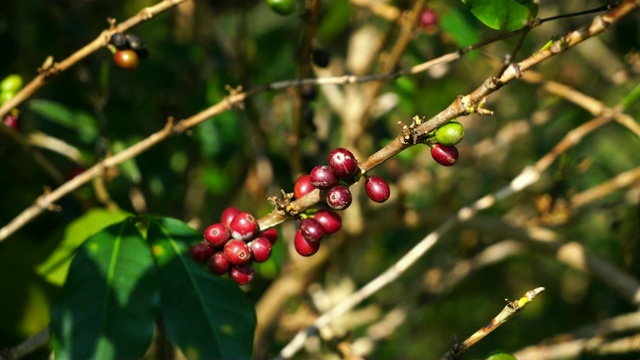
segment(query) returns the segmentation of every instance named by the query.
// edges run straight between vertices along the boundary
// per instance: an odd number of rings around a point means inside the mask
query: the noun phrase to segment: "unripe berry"
[[[219,276],[223,275],[228,272],[229,268],[231,265],[230,263],[222,252],[218,251],[213,254],[210,258],[207,263],[209,271],[214,274]]]
[[[314,215],[314,218],[321,224],[326,234],[332,234],[338,231],[341,227],[342,221],[340,215],[332,210],[327,209],[323,210],[325,209],[317,211]]]
[[[229,275],[232,280],[236,281],[236,283],[240,285],[244,285],[248,283],[253,279],[254,275],[254,267],[252,263],[248,263],[243,265],[238,266],[232,265],[229,270]]]
[[[320,189],[329,189],[334,186],[338,184],[338,180],[336,176],[329,166],[323,165],[319,165],[314,167],[310,173],[310,181],[313,186]]]
[[[225,226],[230,229],[231,220],[232,221],[235,216],[241,212],[241,210],[236,207],[230,206],[232,207],[227,207],[222,213],[220,218],[220,222]]]
[[[439,144],[448,146],[452,146],[458,143],[463,139],[464,135],[464,129],[463,125],[457,122],[449,122],[437,129],[435,133],[435,137]]]
[[[297,230],[294,239],[294,247],[297,253],[301,255],[306,257],[314,255],[318,250],[320,246],[321,242],[317,241],[315,242],[311,242],[305,239],[302,234],[300,230]]]
[[[270,228],[261,232],[258,236],[263,237],[270,241],[272,245],[275,244],[278,238],[278,233],[276,229],[277,228]]]
[[[267,0],[269,7],[275,12],[280,15],[285,16],[290,15],[295,9],[295,4],[294,0]]]
[[[385,202],[389,198],[390,194],[390,190],[389,186],[385,180],[380,177],[372,176],[366,179],[365,186],[365,190],[368,197],[375,202],[380,203]]]
[[[339,179],[343,179],[348,180],[354,177],[357,173],[359,169],[357,165],[357,161],[354,155],[348,149],[342,148],[336,148],[329,154],[328,159],[328,163],[330,167],[333,172]]]
[[[235,216],[231,222],[230,226],[231,236],[235,239],[241,240],[248,241],[255,237],[259,233],[259,228],[258,224],[253,215],[247,212],[241,212]]]
[[[204,233],[204,237],[211,246],[215,248],[219,248],[225,245],[226,242],[230,239],[231,235],[229,230],[221,223],[217,223],[211,225],[205,229]]]
[[[241,240],[233,239],[227,242],[224,247],[224,255],[229,262],[234,265],[242,265],[248,263],[251,259],[251,254],[247,243]]]
[[[0,91],[6,93],[16,93],[22,87],[23,81],[21,76],[16,74],[12,74],[5,77],[0,83]]]
[[[257,238],[248,243],[251,253],[251,257],[252,261],[259,263],[265,262],[270,258],[272,250],[272,244],[267,238],[263,237],[257,237]]]
[[[332,208],[336,210],[341,210],[345,209],[350,205],[352,201],[352,197],[351,193],[347,187],[341,185],[337,185],[332,188],[327,192],[326,199],[327,204]]]
[[[295,199],[299,199],[303,197],[307,194],[314,190],[314,186],[310,183],[310,174],[302,174],[296,181],[294,188],[294,193]]]
[[[114,60],[118,66],[124,69],[129,70],[133,69],[137,67],[139,61],[137,53],[135,51],[128,49],[124,49],[122,50],[117,50],[114,55]]]
[[[207,243],[201,242],[193,245],[188,249],[193,260],[199,263],[205,263],[213,255],[214,251]]]
[[[431,154],[434,160],[440,164],[444,166],[452,166],[457,162],[459,155],[457,148],[454,146],[447,146],[440,144],[434,144],[431,149]]]
[[[325,231],[320,222],[313,218],[306,218],[301,221],[299,229],[300,232],[305,239],[311,242],[316,242],[320,240],[325,235]]]

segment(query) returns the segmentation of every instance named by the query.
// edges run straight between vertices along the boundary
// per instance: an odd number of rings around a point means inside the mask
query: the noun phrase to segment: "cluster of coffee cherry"
[[[1,105],[11,100],[22,87],[23,82],[21,76],[16,74],[11,74],[4,78],[0,83],[0,105]],[[14,130],[20,130],[19,111],[16,109],[14,109],[2,119],[3,124],[10,128]]]
[[[129,70],[136,68],[140,60],[146,59],[150,53],[140,38],[132,34],[114,33],[111,37],[109,42],[111,46],[110,49],[113,54],[115,63],[120,67],[124,69]]]
[[[459,153],[455,145],[459,143],[464,137],[464,126],[455,120],[452,120],[435,130],[429,133],[425,142],[425,143],[431,147],[431,154],[434,160],[441,165],[446,166],[452,166],[458,161]]]
[[[261,232],[254,216],[235,207],[228,207],[221,215],[219,223],[215,223],[207,227],[204,232],[204,240],[191,246],[189,250],[193,260],[200,263],[206,264],[210,272],[216,275],[221,276],[226,274],[240,285],[244,285],[251,281],[254,275],[254,268],[253,263],[261,263],[266,261],[271,257],[272,247],[278,237],[277,229],[271,228]]]

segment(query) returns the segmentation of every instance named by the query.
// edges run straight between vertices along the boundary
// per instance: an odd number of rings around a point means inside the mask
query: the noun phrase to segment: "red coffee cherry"
[[[313,218],[306,218],[301,221],[300,225],[299,230],[303,237],[308,241],[312,242],[316,242],[320,240],[325,235],[325,231],[320,222]]]
[[[389,186],[385,180],[379,177],[375,176],[371,176],[366,180],[365,185],[365,190],[368,197],[375,202],[380,203],[385,202],[389,198],[390,194],[390,190]]]
[[[301,255],[306,257],[314,255],[318,250],[320,246],[321,242],[320,241],[312,242],[309,241],[304,238],[300,230],[297,230],[294,239],[294,247],[297,253]]]
[[[213,254],[207,262],[208,268],[211,273],[216,275],[221,276],[227,273],[231,265],[230,263],[221,251],[218,251]]]
[[[227,241],[231,238],[230,230],[221,223],[215,223],[206,228],[204,232],[204,236],[206,240],[212,247],[217,248],[224,246]]]
[[[323,165],[319,165],[314,167],[310,173],[310,181],[312,185],[316,188],[323,189],[329,189],[334,186],[338,184],[338,180],[336,176],[329,166]]]
[[[241,212],[235,216],[231,222],[230,226],[231,236],[235,239],[241,240],[248,241],[255,237],[259,231],[259,227],[257,222],[253,215],[247,212]]]
[[[248,283],[253,279],[254,275],[254,267],[252,263],[248,263],[241,266],[232,265],[229,270],[229,274],[230,278],[240,285],[244,285]]]
[[[199,263],[203,263],[207,262],[212,255],[213,255],[214,251],[207,243],[201,242],[193,245],[188,249],[193,260]]]
[[[137,53],[133,50],[129,49],[125,49],[121,50],[117,50],[114,54],[114,60],[116,64],[120,67],[124,69],[129,70],[136,68],[138,64],[139,60]]]
[[[325,210],[320,210],[315,213],[314,217],[322,226],[326,234],[332,234],[338,231],[341,227],[342,222],[341,218],[339,214],[332,210],[327,209]]]
[[[248,243],[251,253],[251,257],[252,261],[259,263],[265,262],[270,258],[272,250],[272,244],[267,238],[263,237],[257,237],[257,238]]]
[[[258,236],[263,237],[270,241],[272,245],[275,244],[278,238],[278,233],[276,229],[277,228],[270,228],[261,232]]]
[[[236,207],[231,206],[233,207],[227,207],[222,213],[220,218],[220,222],[225,226],[230,229],[231,220],[232,221],[235,216],[241,212],[241,210]]]
[[[233,265],[242,265],[248,263],[251,259],[251,255],[250,250],[246,242],[241,240],[233,239],[227,242],[224,247],[224,255],[229,262]]]
[[[434,144],[431,149],[431,154],[434,160],[441,165],[446,166],[450,166],[454,165],[457,161],[459,156],[459,152],[455,146],[448,146],[440,144]]]
[[[359,170],[355,156],[348,149],[342,148],[336,148],[329,154],[328,159],[328,163],[331,169],[336,176],[340,179],[348,180],[352,178],[356,175]]]
[[[433,10],[427,8],[425,9],[424,9],[420,15],[419,22],[419,26],[423,28],[425,28],[433,26],[437,24],[438,20],[438,18],[436,14]]]
[[[295,199],[299,199],[303,197],[315,189],[313,185],[311,184],[310,179],[310,174],[302,174],[296,181],[294,188],[294,193]]]
[[[332,208],[336,210],[342,210],[347,208],[351,204],[352,200],[352,196],[348,188],[341,185],[337,185],[332,188],[327,192],[326,199],[327,204]]]

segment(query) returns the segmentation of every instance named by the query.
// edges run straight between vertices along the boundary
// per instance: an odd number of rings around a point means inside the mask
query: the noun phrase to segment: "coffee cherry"
[[[449,122],[437,129],[435,133],[435,137],[439,144],[448,146],[452,146],[458,143],[463,139],[464,135],[464,129],[463,125],[457,122]]]
[[[336,232],[340,229],[342,224],[342,220],[339,214],[338,214],[332,210],[327,209],[323,210],[325,209],[317,211],[314,215],[314,218],[321,224],[326,234],[332,234]]]
[[[11,114],[7,114],[4,118],[3,121],[4,125],[16,131],[19,131],[20,127],[20,122],[18,117]]]
[[[357,161],[354,155],[348,149],[342,148],[336,148],[329,154],[328,159],[328,163],[331,169],[336,176],[340,179],[346,180],[350,179],[356,175],[359,169],[357,165]]]
[[[440,164],[444,166],[450,166],[454,165],[457,161],[459,156],[459,152],[455,146],[448,146],[440,144],[436,144],[431,147],[431,154],[434,160]]]
[[[205,263],[213,255],[214,251],[207,243],[201,242],[193,245],[188,249],[193,260],[199,263]]]
[[[236,283],[240,285],[244,285],[248,283],[253,279],[254,275],[254,267],[252,263],[248,263],[241,266],[232,265],[229,270],[229,275],[232,280],[236,281]]]
[[[233,239],[227,242],[224,247],[224,255],[229,262],[234,265],[242,265],[248,263],[251,259],[251,255],[250,250],[246,242],[241,240]]]
[[[320,222],[313,218],[306,218],[301,221],[299,229],[300,232],[305,239],[310,242],[316,242],[320,240],[325,235],[325,231]]]
[[[70,180],[83,173],[87,169],[82,166],[76,166],[69,170],[67,174],[67,180]]]
[[[300,92],[301,98],[308,101],[312,101],[316,99],[317,95],[317,90],[315,86],[311,84],[306,84],[301,86]]]
[[[433,10],[426,8],[428,9],[424,9],[420,15],[419,21],[419,25],[420,27],[425,28],[433,26],[437,24],[438,20],[438,18],[436,14]]]
[[[326,197],[326,201],[329,206],[334,209],[338,210],[342,210],[347,208],[351,204],[352,200],[352,196],[348,188],[342,185],[338,185],[328,190]]]
[[[241,213],[241,210],[235,207],[227,207],[222,213],[220,217],[220,222],[225,226],[230,229],[230,224],[233,219],[237,214]]]
[[[13,94],[17,92],[22,87],[23,81],[21,76],[16,74],[12,74],[5,77],[0,84],[0,91],[4,93],[9,93]]]
[[[253,215],[247,212],[241,212],[234,217],[230,224],[231,236],[235,239],[246,241],[249,241],[257,235],[259,231],[259,227],[257,222]]]
[[[111,37],[109,43],[116,47],[118,49],[123,49],[127,48],[127,41],[124,34],[122,33],[114,33]]]
[[[376,176],[372,176],[366,179],[365,186],[365,190],[368,197],[373,201],[379,203],[385,202],[389,198],[390,194],[390,190],[389,186],[385,180],[380,177]]]
[[[127,43],[127,44],[131,49],[135,51],[139,58],[140,59],[142,60],[148,57],[149,52],[142,40],[137,36],[132,34],[128,34],[125,36]]]
[[[272,244],[267,238],[263,237],[257,237],[257,238],[248,243],[251,253],[251,257],[252,261],[259,263],[265,262],[270,258],[272,250]]]
[[[294,247],[297,253],[303,256],[307,257],[313,255],[317,252],[319,248],[321,243],[320,241],[312,242],[309,241],[304,238],[300,230],[297,230],[294,239]]]
[[[129,70],[133,69],[137,67],[139,61],[138,56],[135,51],[128,49],[122,50],[117,50],[114,55],[114,60],[118,66],[124,69]]]
[[[295,5],[294,0],[267,0],[269,7],[275,12],[280,15],[285,16],[290,15],[295,9]]]
[[[307,194],[314,190],[314,186],[310,183],[310,174],[302,174],[296,181],[294,188],[294,193],[295,199],[299,199],[303,197]]]
[[[263,237],[270,241],[272,245],[275,244],[278,238],[278,233],[276,229],[277,228],[270,228],[261,232],[258,237]]]
[[[317,66],[321,68],[325,68],[328,66],[330,59],[330,55],[328,51],[324,49],[319,48],[315,48],[311,53],[311,61]]]
[[[208,270],[212,273],[219,276],[224,275],[229,269],[231,265],[225,256],[222,251],[217,251],[211,256],[207,262]]]
[[[217,248],[224,246],[226,242],[230,239],[231,235],[229,229],[220,223],[216,223],[211,225],[204,230],[204,236],[206,240],[212,247]]]
[[[313,186],[320,189],[329,189],[338,184],[338,180],[336,176],[329,166],[323,165],[319,165],[314,167],[310,173],[310,181]]]

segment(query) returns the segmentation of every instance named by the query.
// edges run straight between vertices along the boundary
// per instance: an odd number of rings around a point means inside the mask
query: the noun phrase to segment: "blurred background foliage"
[[[51,81],[20,107],[23,137],[39,131],[70,144],[82,153],[79,162],[49,150],[21,147],[7,135],[0,138],[0,223],[6,224],[48,188],[58,187],[60,181],[162,128],[170,116],[183,119],[222,100],[231,88],[251,89],[270,82],[297,78],[306,59],[299,56],[304,22],[300,16],[283,17],[272,12],[263,0],[187,2],[130,31],[142,38],[152,54],[134,71],[117,69],[107,48],[99,51]],[[345,125],[322,91],[312,103],[315,128],[301,121],[296,90],[261,93],[245,102],[243,107],[221,114],[183,135],[173,137],[112,171],[102,180],[108,200],[97,182],[60,201],[61,211],[43,214],[0,245],[0,348],[11,346],[48,325],[48,307],[64,277],[64,264],[74,248],[88,235],[128,214],[141,211],[183,219],[199,229],[214,221],[225,207],[233,205],[262,216],[272,209],[266,198],[291,190],[298,175],[325,161],[330,149],[344,144]],[[358,206],[343,213],[345,230],[326,241],[331,254],[313,271],[302,276],[303,289],[283,303],[258,349],[259,354],[274,354],[313,316],[379,274],[457,209],[502,186],[550,150],[567,132],[592,118],[584,109],[543,91],[540,86],[515,81],[490,97],[486,107],[497,111],[492,117],[469,116],[460,120],[467,130],[458,165],[443,169],[431,160],[427,147],[410,148],[373,171],[392,183],[392,198],[384,205],[371,204],[357,190]],[[499,228],[489,231],[468,227],[449,234],[418,264],[359,308],[361,317],[345,316],[334,331],[355,341],[372,335],[371,324],[404,313],[372,347],[371,359],[427,359],[439,357],[457,339],[462,340],[499,313],[505,297],[512,299],[539,285],[548,290],[512,321],[470,350],[470,358],[478,358],[497,348],[512,351],[604,318],[633,310],[605,285],[529,247],[479,270],[447,291],[440,285],[450,269],[504,238]],[[552,199],[556,204],[639,165],[640,140],[625,128],[613,122],[596,131],[552,165],[539,183],[482,214],[491,219],[511,218],[523,225],[538,224],[551,227],[564,239],[577,241],[637,278],[639,267],[640,212],[638,183],[570,213],[563,222],[545,223],[539,199]],[[107,25],[107,17],[124,20],[154,1],[26,0],[0,4],[0,78],[15,72],[29,82],[48,55],[60,61],[96,37]],[[519,41],[514,38],[487,46],[456,61],[416,75],[384,83],[383,91],[394,105],[364,125],[355,150],[362,158],[370,155],[399,133],[398,120],[408,124],[413,115],[432,117],[460,95],[468,93],[498,71],[503,58]],[[638,83],[639,17],[637,11],[603,34],[536,67],[544,75],[614,106]],[[476,21],[459,2],[429,1],[441,22],[429,31],[417,28],[397,67],[409,67],[496,34]],[[355,32],[369,25],[379,37],[397,30],[394,24],[344,0],[322,1],[321,17],[313,43],[331,53],[330,73],[342,76]],[[272,260],[257,267],[258,276],[246,292],[257,303],[277,278],[309,259],[297,259],[287,248],[293,237],[293,223],[281,226],[281,239]],[[527,35],[519,54],[526,57],[544,45],[550,37],[589,24],[591,15],[550,22]],[[600,6],[603,2],[541,2],[540,18]],[[37,151],[59,172],[60,179],[42,169],[32,156]],[[640,108],[635,102],[626,112],[637,120]],[[409,9],[413,2],[398,0],[391,3],[401,9]],[[394,44],[392,35],[381,56]],[[328,344],[317,351],[331,352]]]

